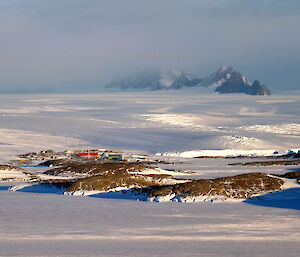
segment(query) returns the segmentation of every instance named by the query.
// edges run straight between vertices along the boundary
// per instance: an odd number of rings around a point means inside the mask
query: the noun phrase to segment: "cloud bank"
[[[300,35],[297,31],[300,24],[300,3],[296,0],[221,0],[217,1],[203,0],[199,1],[193,0],[154,0],[150,1],[138,0],[112,0],[108,1],[96,0],[9,0],[0,0],[0,91],[21,92],[33,92],[37,90],[54,91],[65,88],[79,88],[87,86],[101,86],[112,78],[155,66],[169,69],[184,70],[202,76],[213,71],[221,64],[231,65],[248,75],[249,80],[258,79],[276,90],[299,90],[298,80],[300,53],[298,49],[300,42]]]

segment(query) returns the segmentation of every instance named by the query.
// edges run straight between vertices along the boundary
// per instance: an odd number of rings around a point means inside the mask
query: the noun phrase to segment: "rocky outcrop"
[[[108,192],[118,190],[134,188],[137,189],[144,188],[166,184],[170,184],[172,180],[174,183],[179,182],[174,179],[171,179],[169,175],[145,175],[130,173],[124,170],[119,170],[114,172],[110,172],[106,174],[93,176],[91,177],[81,179],[77,181],[67,189],[67,194],[84,194],[84,192],[94,191],[101,192]]]
[[[152,201],[203,201],[207,200],[220,199],[224,200],[229,199],[243,199],[252,197],[258,195],[272,192],[280,190],[283,182],[280,178],[276,178],[263,173],[250,173],[252,174],[247,174],[228,177],[213,179],[206,179],[194,180],[190,182],[174,185],[154,187],[149,192],[148,199]]]
[[[135,172],[142,171],[148,168],[147,167],[147,166],[141,164],[135,163],[68,163],[64,166],[60,167],[49,170],[44,173],[45,174],[50,175],[54,175],[58,176],[65,175],[70,176],[70,174],[87,176],[86,175],[86,174],[95,175],[102,175],[110,173],[115,173],[119,171],[128,171],[126,172],[135,171]]]
[[[7,165],[0,165],[0,181],[32,181],[37,179],[37,176],[26,171],[25,169],[13,166]]]
[[[262,173],[251,173],[212,179],[178,179],[176,173],[172,173],[164,174],[162,170],[135,163],[113,163],[91,164],[86,163],[56,168],[44,173],[55,175],[49,182],[52,183],[58,183],[60,178],[69,177],[70,179],[61,181],[65,186],[65,182],[70,183],[65,192],[66,194],[75,195],[104,194],[115,192],[120,194],[133,195],[133,199],[162,202],[167,201],[189,202],[222,200],[235,199],[246,199],[282,190],[285,179],[299,179],[300,173],[297,171],[275,176]]]
[[[282,175],[279,176],[285,178],[290,179],[296,179],[299,184],[300,180],[300,170],[297,170],[293,171],[286,173]]]
[[[49,160],[45,161],[39,164],[39,166],[51,167],[58,166],[63,166],[74,165],[79,164],[79,162],[75,160],[64,158],[65,159],[61,159]]]
[[[3,170],[7,170],[7,171],[11,170],[20,171],[25,171],[25,170],[19,167],[8,165],[0,165],[0,171]]]
[[[233,163],[227,165],[234,166],[276,166],[281,165],[285,166],[290,165],[300,165],[300,160],[274,160],[270,161],[261,161],[255,162],[237,163]]]
[[[87,194],[104,193],[116,191],[120,191],[124,193],[133,193],[139,195],[143,195],[142,199],[146,199],[152,201],[176,201],[185,202],[222,200],[233,199],[245,199],[264,194],[281,190],[284,180],[279,177],[272,176],[264,173],[253,173],[214,179],[197,179],[181,180],[171,175],[157,174],[145,174],[123,169],[116,169],[105,172],[89,175],[79,179],[69,186],[66,192],[68,194]]]

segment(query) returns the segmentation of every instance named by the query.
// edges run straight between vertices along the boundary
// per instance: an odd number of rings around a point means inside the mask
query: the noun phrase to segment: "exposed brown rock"
[[[300,182],[300,170],[296,170],[298,171],[294,171],[286,173],[280,176],[281,177],[291,179],[297,179],[298,182]]]
[[[66,166],[60,167],[49,170],[45,172],[45,174],[50,175],[54,175],[69,174],[71,173],[96,175],[97,174],[101,175],[110,173],[118,171],[141,171],[146,169],[148,167],[141,164],[135,163],[70,163]]]
[[[286,173],[280,176],[282,177],[292,179],[300,179],[300,170],[296,171],[294,171]]]
[[[56,166],[65,166],[78,164],[80,162],[70,159],[66,159],[67,158],[63,159],[58,159],[52,160],[48,160],[39,164],[39,166],[45,166],[49,167]]]
[[[256,162],[238,163],[233,163],[227,165],[234,166],[266,166],[283,165],[300,165],[300,160],[278,160],[274,161],[262,161]]]
[[[122,188],[126,189],[133,188],[139,189],[148,195],[148,199],[170,195],[183,198],[188,197],[219,197],[237,199],[242,199],[249,198],[253,196],[280,190],[283,183],[282,179],[262,173],[252,173],[214,179],[207,179],[191,180],[188,182],[180,181],[169,175],[145,175],[134,172],[141,172],[150,167],[145,166],[137,163],[79,163],[64,167],[56,168],[46,172],[51,175],[74,174],[78,174],[84,177],[77,180],[68,187],[67,192],[71,194],[80,191],[96,191],[105,192],[112,191],[118,188]]]
[[[152,188],[149,192],[148,198],[163,196],[174,194],[176,196],[185,197],[196,196],[222,196],[226,198],[230,198],[241,199],[248,198],[258,194],[276,191],[280,190],[281,186],[284,183],[281,179],[268,176],[267,174],[261,173],[253,173],[249,174],[246,174],[228,177],[213,179],[202,179],[175,185],[161,186],[156,187]]]
[[[127,188],[139,188],[160,185],[164,184],[166,179],[170,177],[169,175],[145,175],[128,173],[126,170],[118,170],[111,172],[107,172],[106,174],[93,176],[92,177],[84,178],[80,179],[70,186],[67,190],[69,192],[80,191],[84,190],[91,191],[95,190],[98,191],[108,191],[112,189],[120,187]]]
[[[0,165],[0,170],[14,170],[23,171],[25,170],[19,167],[8,165]]]

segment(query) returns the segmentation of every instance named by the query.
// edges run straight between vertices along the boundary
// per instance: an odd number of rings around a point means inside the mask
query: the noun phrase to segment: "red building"
[[[82,153],[78,153],[77,156],[80,157],[92,160],[94,160],[100,157],[98,152],[80,152]]]

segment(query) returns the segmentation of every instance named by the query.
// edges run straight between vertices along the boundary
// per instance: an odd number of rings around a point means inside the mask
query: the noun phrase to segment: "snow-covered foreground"
[[[299,211],[285,208],[269,208],[243,203],[219,203],[215,204],[207,203],[195,204],[173,203],[150,203],[131,201],[68,196],[31,194],[2,191],[1,196],[1,213],[1,225],[0,242],[1,256],[118,256],[273,256],[298,256],[300,248],[299,243],[299,230],[300,226]]]
[[[254,200],[218,202],[184,203],[171,202],[159,203],[136,201],[128,195],[116,192],[90,196],[75,196],[63,195],[64,189],[49,185],[34,185],[24,188],[24,182],[0,182],[0,193],[1,214],[0,223],[0,242],[1,256],[206,256],[298,256],[300,249],[299,243],[300,213],[300,188],[292,184],[284,185],[285,190],[261,196]],[[248,173],[256,171],[271,172],[278,174],[297,168],[280,166],[276,167],[248,167],[226,166],[226,163],[234,161],[223,159],[189,159],[189,162],[184,162],[182,168],[195,172],[185,176],[202,177],[214,177],[238,173]],[[182,164],[178,163],[164,166],[175,167]],[[11,189],[21,191],[7,191]]]
[[[300,256],[300,191],[298,187],[263,196],[256,200],[248,200],[244,202],[203,203],[157,203],[118,199],[113,195],[109,198],[64,195],[52,187],[42,194],[39,186],[34,187],[15,192],[7,190],[15,184],[22,188],[24,182],[1,182],[0,187],[0,256],[250,256]],[[138,153],[198,153],[217,155],[225,151],[232,151],[237,155],[242,152],[279,151],[284,152],[290,149],[298,149],[300,145],[299,116],[300,96],[275,96],[267,97],[236,95],[214,95],[204,96],[182,92],[149,92],[147,93],[135,93],[92,95],[0,96],[0,160],[10,159],[17,153],[39,150],[47,148],[58,150],[66,148],[85,147],[102,147],[128,150]],[[227,166],[228,163],[241,161],[232,159],[186,159],[182,164],[178,163],[173,165],[161,164],[159,168],[172,168],[195,171],[191,176],[195,178],[211,178],[253,172],[265,172],[269,174],[279,174],[298,169],[297,167],[249,167]],[[165,156],[171,160],[178,157]]]

